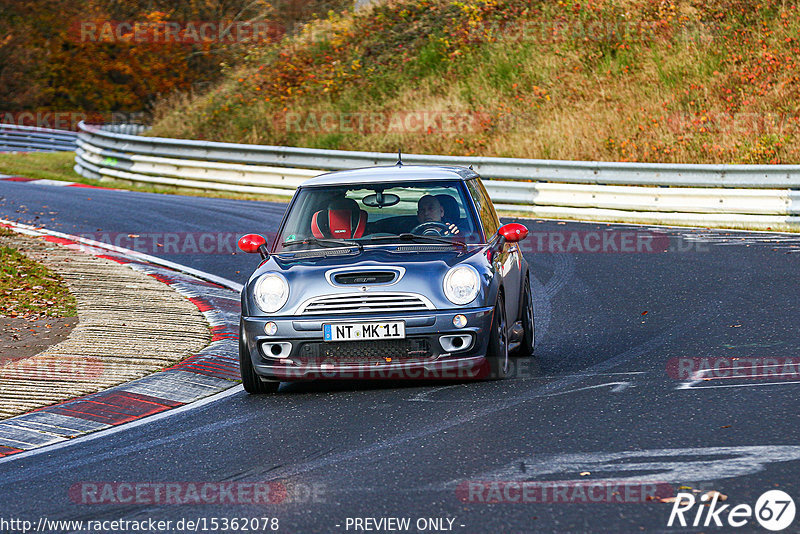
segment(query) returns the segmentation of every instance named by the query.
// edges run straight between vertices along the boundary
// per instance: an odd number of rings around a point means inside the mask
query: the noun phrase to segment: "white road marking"
[[[691,373],[690,380],[682,382],[676,386],[675,390],[700,389],[722,388],[739,387],[756,387],[768,385],[775,385],[800,383],[800,381],[788,381],[755,383],[733,384],[702,386],[695,386],[702,382],[709,382],[715,380],[724,380],[739,379],[743,380],[773,377],[775,373],[746,375],[736,375],[734,371],[750,369],[750,367],[734,366],[723,370],[732,372],[730,376],[726,376],[708,377],[707,375],[716,370],[711,368],[705,369],[700,369]],[[780,364],[760,366],[764,369],[771,368],[777,369]]]
[[[800,381],[782,381],[780,382],[749,383],[747,384],[729,384],[706,386],[695,386],[687,389],[695,390],[698,389],[726,388],[745,387],[756,387],[776,385],[800,384]]]
[[[464,403],[477,402],[481,403],[487,400],[483,398],[449,399],[434,399],[428,398],[433,394],[448,389],[459,387],[471,387],[471,384],[456,384],[454,385],[439,387],[420,392],[407,400],[410,402],[428,402],[451,403]],[[610,392],[617,393],[621,392],[633,386],[630,382],[624,381],[618,382],[611,382],[552,393],[537,395],[530,398],[538,398],[558,396],[581,391],[612,386]],[[591,376],[600,376],[598,375],[567,375],[570,376],[584,377]]]
[[[704,375],[705,377],[706,372],[711,371],[711,369],[701,369],[703,370],[693,371],[690,376],[690,380],[682,382],[677,386],[676,385],[676,390],[689,389],[695,384],[699,383],[705,380]]]
[[[706,481],[750,475],[762,471],[767,464],[800,460],[800,446],[792,445],[768,446],[712,447],[701,448],[655,449],[638,451],[552,454],[540,454],[534,457],[518,459],[500,469],[473,475],[470,479],[486,481],[522,481],[557,476],[562,480],[586,480],[577,474],[587,470],[599,479],[610,481],[657,481],[665,483],[683,483],[691,481]],[[464,479],[458,479],[446,483],[445,488],[457,487]]]
[[[614,392],[620,392],[630,387],[630,382],[622,382],[612,382],[595,385],[587,386],[579,388],[543,395],[543,397],[547,397],[558,396],[582,391],[587,390],[601,388],[611,386],[616,386],[609,391]]]

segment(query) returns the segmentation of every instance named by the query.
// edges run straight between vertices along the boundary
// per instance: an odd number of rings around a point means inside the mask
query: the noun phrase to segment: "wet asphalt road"
[[[686,531],[666,525],[673,505],[637,495],[635,489],[666,491],[716,490],[728,496],[725,504],[755,504],[761,493],[781,489],[800,503],[800,373],[790,365],[800,357],[800,303],[798,287],[800,237],[690,229],[659,229],[653,252],[614,252],[626,235],[651,236],[655,229],[618,225],[521,220],[533,232],[524,249],[532,268],[536,316],[536,359],[518,362],[512,379],[500,382],[324,382],[284,385],[277,396],[250,397],[241,391],[203,406],[109,435],[0,464],[0,519],[155,520],[178,520],[202,520],[210,532],[213,518],[277,518],[280,532],[364,532],[354,527],[356,518],[410,518],[409,532],[434,531],[428,518],[442,518],[440,531],[481,532]],[[173,233],[184,247],[165,252],[143,240],[144,251],[242,283],[258,261],[221,245],[214,253],[195,252],[185,236],[274,232],[285,206],[278,204],[0,182],[0,217],[74,234],[139,235]],[[274,502],[269,504],[83,504],[74,492],[83,483],[146,483],[271,482]],[[724,369],[688,377],[701,360]],[[481,502],[519,500],[522,482],[532,489],[525,502]],[[764,531],[753,518],[736,532]],[[580,485],[592,487],[599,502],[587,502]],[[598,243],[594,234],[608,237],[599,251],[586,251]],[[692,531],[732,531],[713,525]],[[546,493],[548,486],[561,488],[561,494]],[[800,532],[800,518],[787,531]],[[694,521],[696,507],[685,517]]]

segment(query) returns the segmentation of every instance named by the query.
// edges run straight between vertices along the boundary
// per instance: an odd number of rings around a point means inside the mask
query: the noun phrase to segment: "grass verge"
[[[10,239],[0,242],[0,317],[38,316],[43,317],[73,317],[77,315],[75,300],[60,277],[42,265],[31,260],[17,249],[1,243]],[[0,239],[17,235],[4,229],[0,229]]]
[[[36,179],[81,181],[82,177],[73,171],[75,152],[18,152],[16,153],[0,153],[0,174],[19,176]]]

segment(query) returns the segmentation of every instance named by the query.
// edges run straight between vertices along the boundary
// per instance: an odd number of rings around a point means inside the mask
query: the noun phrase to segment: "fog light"
[[[281,359],[288,358],[291,353],[292,347],[291,342],[271,342],[265,341],[261,343],[261,351],[265,358],[270,358]]]
[[[457,328],[462,328],[466,326],[467,322],[467,318],[463,315],[460,314],[453,317],[453,325]]]
[[[267,322],[264,326],[264,330],[267,335],[272,336],[276,334],[278,329],[277,325],[273,322]]]
[[[439,337],[440,344],[445,352],[450,353],[466,350],[472,346],[473,336],[470,334],[462,334],[454,335],[447,335]]]

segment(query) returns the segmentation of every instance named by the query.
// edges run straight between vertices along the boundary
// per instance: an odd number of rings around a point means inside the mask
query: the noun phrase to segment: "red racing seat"
[[[360,210],[356,201],[352,199],[340,199],[333,202],[327,209],[318,211],[312,216],[311,227],[312,232],[315,238],[332,238],[349,239],[363,237],[367,220],[367,211]]]

